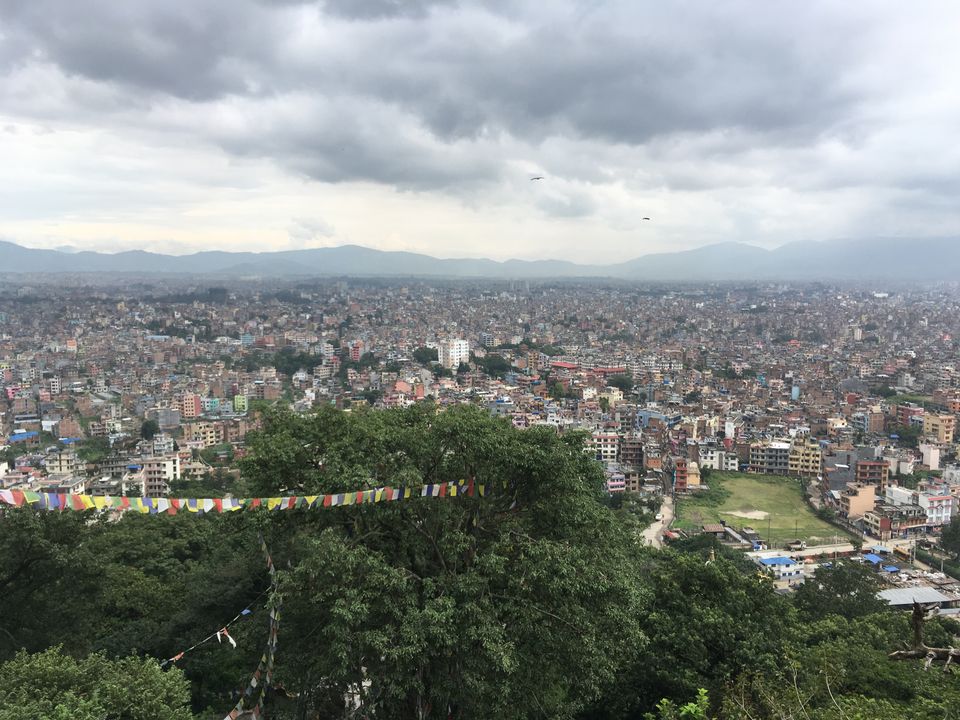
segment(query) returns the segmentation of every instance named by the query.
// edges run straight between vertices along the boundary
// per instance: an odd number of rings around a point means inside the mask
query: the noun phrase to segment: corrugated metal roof
[[[919,587],[899,588],[890,589],[882,591],[877,594],[879,598],[886,600],[888,604],[896,606],[912,605],[914,601],[919,602],[922,604],[931,603],[949,602],[955,599],[951,596],[947,595],[934,588],[926,586]]]
[[[780,557],[763,558],[760,560],[761,564],[768,566],[789,566],[798,564],[790,558],[779,556]]]

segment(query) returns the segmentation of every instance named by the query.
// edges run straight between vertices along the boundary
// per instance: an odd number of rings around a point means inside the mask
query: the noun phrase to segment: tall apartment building
[[[622,464],[638,469],[642,467],[643,461],[643,450],[644,442],[641,435],[632,433],[620,437],[620,460]]]
[[[189,442],[198,444],[200,447],[205,448],[213,446],[219,443],[221,439],[218,435],[218,426],[212,422],[195,422],[187,424],[184,428],[184,438]]]
[[[686,492],[688,489],[688,471],[687,460],[684,456],[670,455],[665,458],[663,464],[667,479],[672,484],[674,492]]]
[[[923,419],[923,431],[924,435],[934,438],[938,443],[952,443],[954,438],[956,419],[955,415],[943,414],[938,414],[926,413]]]
[[[822,450],[817,440],[807,437],[794,439],[791,444],[788,457],[788,474],[795,477],[814,478],[822,475]]]
[[[142,471],[145,495],[151,497],[160,497],[169,494],[169,484],[180,478],[180,462],[178,454],[165,457],[148,458],[142,461]]]
[[[467,363],[469,360],[470,349],[468,340],[458,339],[451,339],[440,342],[438,354],[440,363],[443,367],[450,369],[455,370],[459,367],[460,363]]]
[[[203,411],[202,404],[202,399],[199,395],[192,393],[184,393],[179,400],[179,409],[182,418],[187,419],[195,418],[201,415]]]
[[[789,475],[790,463],[790,453],[791,447],[790,443],[782,441],[763,441],[751,444],[749,458],[749,471],[755,473],[781,475]]]
[[[595,431],[591,436],[590,443],[595,455],[596,459],[605,463],[612,462],[616,462],[618,458],[620,441],[619,434],[615,432],[611,432]]]
[[[47,456],[45,460],[45,466],[48,474],[52,475],[59,474],[71,474],[79,471],[81,467],[81,463],[77,454],[73,449],[65,449]]]
[[[887,487],[889,476],[889,462],[882,460],[873,461],[865,460],[858,460],[855,464],[855,482],[859,484],[865,484],[876,485],[881,495]]]

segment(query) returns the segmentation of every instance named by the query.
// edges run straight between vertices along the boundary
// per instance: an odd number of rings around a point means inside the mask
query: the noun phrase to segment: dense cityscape
[[[605,465],[608,491],[685,495],[706,487],[709,471],[741,471],[803,478],[812,502],[877,540],[935,534],[958,513],[960,470],[956,466],[955,421],[960,408],[960,367],[956,363],[960,323],[960,299],[953,285],[920,290],[810,284],[722,284],[703,287],[663,287],[597,283],[506,281],[502,283],[350,280],[274,283],[239,281],[226,287],[204,282],[52,281],[41,277],[33,284],[7,283],[0,292],[1,480],[3,489],[161,497],[191,488],[234,490],[247,434],[260,426],[261,412],[277,403],[302,414],[325,404],[341,408],[474,404],[522,429],[545,424],[558,432],[585,431],[589,452]]]
[[[199,0],[0,2],[0,720],[960,720],[960,178],[959,2],[662,3],[655,0]]]

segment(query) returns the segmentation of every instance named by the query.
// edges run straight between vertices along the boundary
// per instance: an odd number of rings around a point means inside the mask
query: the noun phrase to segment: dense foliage
[[[256,534],[263,531],[277,563],[284,602],[275,681],[267,707],[270,718],[575,718],[594,720],[657,718],[950,718],[960,706],[960,684],[952,672],[923,671],[921,662],[892,662],[886,655],[910,639],[909,618],[878,603],[871,571],[851,564],[822,570],[795,595],[785,598],[744,558],[703,537],[663,551],[643,547],[637,535],[651,507],[631,496],[612,503],[604,496],[602,472],[582,449],[583,438],[538,428],[520,431],[473,408],[459,406],[440,413],[429,406],[393,411],[322,411],[311,417],[271,413],[243,463],[244,481],[256,495],[309,494],[469,478],[487,487],[486,497],[407,501],[313,511],[175,517],[128,515],[116,523],[82,514],[5,510],[0,530],[0,718],[222,718],[260,660],[266,635],[267,577]],[[230,627],[238,648],[210,641],[162,670],[154,660],[170,657],[211,633],[247,606],[254,611]],[[956,645],[957,623],[934,617],[925,628],[929,645]]]

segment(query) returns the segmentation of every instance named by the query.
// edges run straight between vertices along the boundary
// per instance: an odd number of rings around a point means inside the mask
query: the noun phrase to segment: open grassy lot
[[[886,398],[887,402],[893,404],[900,404],[909,402],[917,404],[927,409],[932,409],[935,407],[932,401],[932,396],[915,394],[898,394]]]
[[[694,529],[705,523],[725,522],[735,528],[752,527],[774,547],[798,538],[810,544],[830,544],[837,540],[844,542],[850,539],[838,529],[818,518],[806,503],[800,482],[792,478],[736,473],[713,472],[708,480],[712,490],[702,494],[678,498],[674,527],[682,529]]]

